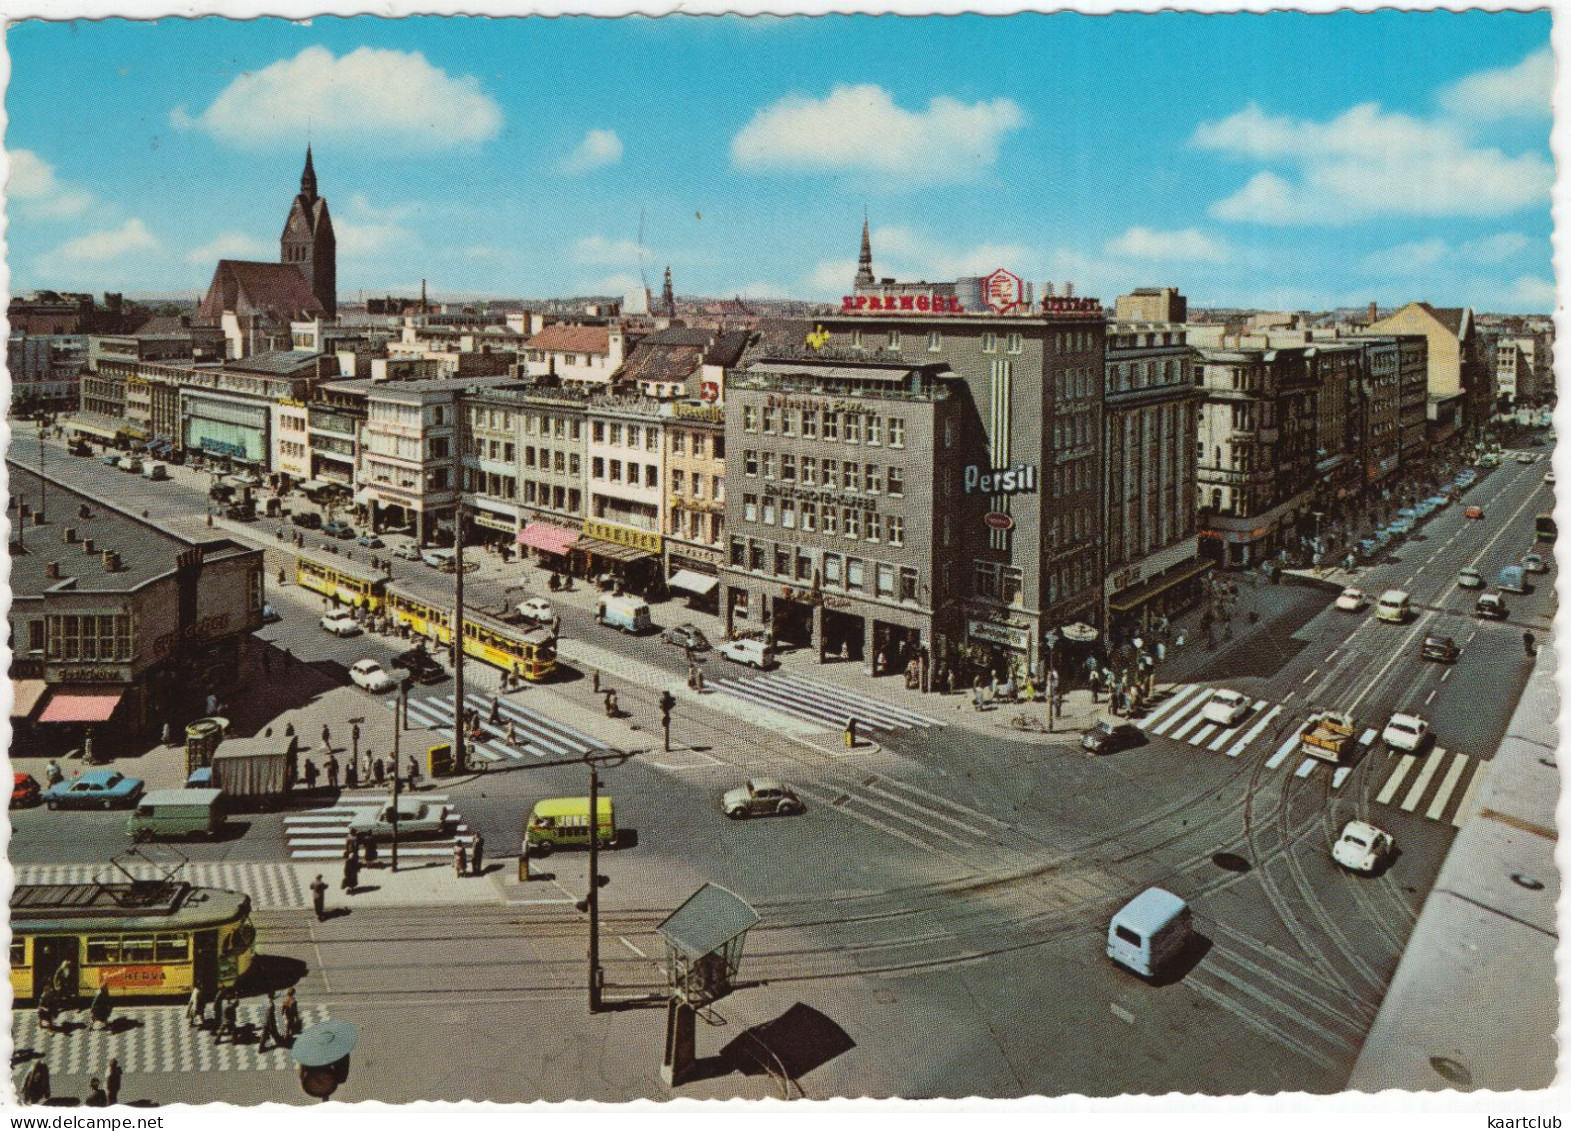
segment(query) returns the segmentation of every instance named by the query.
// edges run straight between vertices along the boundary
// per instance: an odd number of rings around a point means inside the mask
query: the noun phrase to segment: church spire
[[[862,229],[860,250],[857,273],[855,279],[855,287],[871,287],[874,283],[869,227],[866,215],[864,213],[864,223]]]
[[[661,304],[661,313],[668,317],[674,317],[676,313],[676,308],[671,270],[668,265],[665,270]]]
[[[313,163],[311,146],[308,142],[304,168],[301,178],[301,195],[305,197],[310,201],[314,201],[317,197],[317,181]]]

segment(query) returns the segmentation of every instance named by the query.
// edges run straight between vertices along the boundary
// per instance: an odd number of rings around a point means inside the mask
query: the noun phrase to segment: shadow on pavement
[[[1197,932],[1192,934],[1184,949],[1158,971],[1155,976],[1143,980],[1155,987],[1165,987],[1174,985],[1182,981],[1188,974],[1194,970],[1214,946],[1213,940]]]
[[[798,1002],[777,1018],[745,1030],[723,1048],[717,1059],[744,1075],[768,1074],[778,1076],[782,1071],[788,1079],[795,1081],[855,1047],[856,1043],[836,1022],[818,1010]]]

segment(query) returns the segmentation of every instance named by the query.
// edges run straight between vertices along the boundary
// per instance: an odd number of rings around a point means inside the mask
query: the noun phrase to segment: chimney
[[[87,519],[91,517],[92,513],[89,507],[85,502],[78,507],[78,517],[82,519]]]
[[[45,568],[45,576],[47,580],[60,580],[60,567],[58,561],[51,561],[46,563]]]
[[[1072,298],[1074,294],[1074,283],[1066,281],[1064,285],[1064,296],[1067,298]]]
[[[74,543],[77,537],[77,533],[75,527],[65,527],[63,530],[63,541],[67,543]]]
[[[1372,300],[1368,306],[1368,321],[1371,325],[1378,320],[1377,303]]]
[[[1056,293],[1054,283],[1049,281],[1044,284],[1045,292],[1045,297],[1055,297]]]
[[[113,573],[118,572],[120,568],[120,556],[117,551],[105,550],[102,554],[102,563],[106,572]]]
[[[95,544],[93,539],[87,538],[82,541],[83,551],[87,554],[93,554],[95,551]]]

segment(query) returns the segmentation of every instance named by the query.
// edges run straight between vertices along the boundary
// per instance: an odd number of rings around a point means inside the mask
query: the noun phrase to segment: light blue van
[[[640,598],[628,595],[610,595],[599,598],[594,619],[601,624],[616,628],[627,634],[641,634],[649,630],[652,623],[648,604]]]
[[[1525,577],[1525,572],[1520,565],[1509,565],[1501,569],[1498,580],[1498,589],[1519,594],[1527,592]]]
[[[1193,933],[1190,909],[1183,899],[1163,889],[1154,887],[1147,889],[1114,915],[1108,929],[1107,954],[1115,962],[1144,977],[1152,977],[1187,946]]]

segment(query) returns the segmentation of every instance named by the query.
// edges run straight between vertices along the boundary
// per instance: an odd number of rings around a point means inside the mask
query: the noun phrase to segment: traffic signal
[[[669,723],[671,713],[676,703],[675,698],[669,690],[662,692],[658,703],[662,716],[663,723]]]

